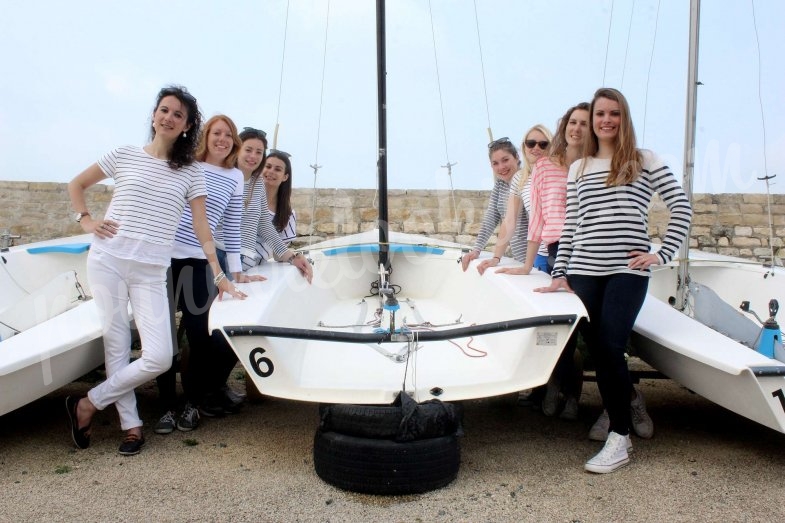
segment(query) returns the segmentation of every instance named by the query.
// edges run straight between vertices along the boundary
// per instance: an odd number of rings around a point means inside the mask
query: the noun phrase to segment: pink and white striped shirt
[[[548,157],[543,157],[536,162],[532,170],[531,179],[531,210],[529,217],[528,241],[541,242],[545,244],[550,244],[560,239],[566,216],[567,168],[557,165]]]

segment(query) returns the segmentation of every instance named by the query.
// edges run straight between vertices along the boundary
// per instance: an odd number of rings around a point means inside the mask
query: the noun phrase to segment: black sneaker
[[[226,414],[225,407],[225,403],[222,396],[217,396],[213,394],[207,394],[199,407],[199,414],[209,417],[222,417]]]
[[[134,433],[128,433],[120,446],[118,450],[119,454],[129,456],[139,454],[145,443],[144,435],[138,435]]]
[[[171,410],[169,410],[162,416],[156,424],[154,428],[154,432],[158,434],[169,434],[173,432],[176,427],[175,412]]]
[[[195,429],[199,426],[200,416],[199,411],[189,403],[187,403],[183,411],[177,420],[176,425],[177,429],[181,431],[190,431]]]

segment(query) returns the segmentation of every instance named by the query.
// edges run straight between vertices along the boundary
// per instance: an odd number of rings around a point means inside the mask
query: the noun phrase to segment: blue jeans
[[[535,268],[547,274],[550,274],[550,271],[548,263],[548,257],[537,253],[533,266]]]
[[[589,322],[582,322],[581,333],[596,367],[597,384],[610,420],[610,430],[622,435],[628,435],[631,427],[630,402],[633,391],[631,378],[625,357],[626,346],[635,321],[645,298],[649,280],[648,275],[623,274],[603,276],[568,275],[567,279],[570,286],[583,303],[589,315]]]

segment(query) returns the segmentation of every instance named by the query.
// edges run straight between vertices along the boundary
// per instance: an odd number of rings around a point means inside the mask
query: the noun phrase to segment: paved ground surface
[[[425,494],[400,497],[370,496],[341,491],[321,481],[313,471],[312,440],[318,421],[317,405],[270,399],[246,406],[242,413],[219,420],[207,419],[195,432],[158,436],[150,429],[158,415],[152,383],[139,391],[141,415],[147,422],[147,446],[138,457],[122,457],[116,453],[121,437],[115,410],[109,409],[95,419],[92,447],[78,452],[71,445],[63,404],[65,395],[85,392],[90,384],[78,382],[0,419],[0,521],[392,521],[567,521],[782,521],[785,517],[785,436],[734,415],[667,380],[645,380],[640,383],[657,428],[653,440],[635,439],[632,465],[606,476],[585,474],[582,463],[600,448],[585,438],[589,427],[601,410],[595,383],[586,383],[578,422],[547,418],[508,396],[466,403],[461,468],[457,479],[445,488]]]

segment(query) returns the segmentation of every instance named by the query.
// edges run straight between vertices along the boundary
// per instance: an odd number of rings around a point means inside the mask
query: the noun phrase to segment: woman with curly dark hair
[[[85,232],[94,234],[87,265],[88,275],[96,304],[103,321],[103,335],[107,380],[92,388],[86,396],[65,398],[74,444],[81,449],[89,447],[92,418],[96,412],[114,403],[120,416],[121,428],[127,432],[118,452],[124,455],[138,454],[145,442],[138,413],[134,389],[165,371],[171,366],[173,350],[166,272],[171,260],[174,237],[185,206],[189,204],[193,220],[193,228],[211,268],[214,282],[218,289],[239,298],[243,297],[225,277],[219,266],[205,209],[206,190],[203,169],[194,160],[194,152],[201,125],[201,115],[195,98],[184,87],[172,86],[160,90],[152,115],[151,140],[145,147],[125,146],[112,150],[72,180],[67,187],[76,218]],[[91,217],[85,199],[85,190],[108,177],[113,178],[116,187],[104,218]],[[142,344],[141,357],[131,362],[131,331],[127,312],[129,301]]]

